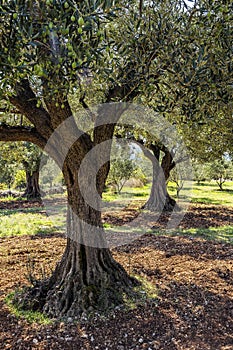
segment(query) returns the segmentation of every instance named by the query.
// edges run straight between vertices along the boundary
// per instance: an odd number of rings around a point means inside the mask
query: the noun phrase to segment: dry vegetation
[[[149,281],[155,288],[157,295],[156,301],[149,301],[139,302],[134,309],[123,310],[117,309],[106,318],[102,317],[96,317],[90,321],[74,322],[66,323],[59,321],[49,324],[31,323],[22,318],[18,318],[10,312],[4,300],[8,294],[27,282],[27,267],[28,259],[35,262],[36,270],[40,275],[41,266],[52,269],[62,253],[65,243],[64,237],[54,234],[40,235],[5,238],[0,239],[0,261],[1,265],[0,276],[1,281],[0,304],[1,311],[0,318],[0,339],[1,349],[80,349],[123,350],[138,349],[189,350],[194,349],[209,350],[229,350],[233,348],[233,246],[228,243],[207,240],[189,235],[184,236],[146,235],[126,246],[120,247],[113,251],[115,257],[130,273],[139,275]],[[232,223],[233,208],[225,208],[200,206],[194,205],[180,225],[187,228],[193,227],[206,228],[212,225],[218,227]],[[106,218],[107,222],[127,220],[123,213],[121,218],[113,216]],[[158,222],[161,228],[166,221],[166,215]],[[130,216],[135,215],[133,210],[124,214]]]

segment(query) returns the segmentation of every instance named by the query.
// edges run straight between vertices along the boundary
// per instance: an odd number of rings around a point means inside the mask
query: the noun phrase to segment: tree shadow
[[[203,206],[191,206],[188,212],[186,212],[178,227],[183,229],[196,228],[200,229],[203,228],[218,227],[222,226],[233,225],[233,208],[229,207],[218,206],[212,205],[207,205]],[[162,213],[158,220],[153,228],[165,228],[169,220],[171,214],[167,213]]]
[[[139,249],[148,248],[165,252],[165,257],[169,258],[176,255],[183,256],[181,255],[189,256],[198,260],[232,260],[233,256],[233,245],[229,243],[223,243],[214,241],[202,240],[197,240],[191,236],[187,236],[177,238],[173,236],[165,236],[150,234],[146,234],[141,237],[128,245],[123,245],[114,249],[118,252],[131,253],[137,252]]]
[[[186,213],[184,217],[179,226],[182,228],[203,228],[216,227],[228,225],[233,225],[233,208],[228,207],[216,206],[206,206],[202,207],[192,207],[191,210]]]
[[[233,190],[229,189],[224,189],[222,190],[218,189],[219,192],[226,192],[230,194],[233,194]]]
[[[175,281],[171,281],[167,288],[162,291],[160,295],[161,302],[158,307],[162,310],[166,310],[166,315],[169,310],[174,320],[174,327],[177,333],[177,338],[179,338],[185,348],[189,348],[191,345],[195,348],[208,349],[214,350],[229,346],[229,350],[233,343],[233,302],[232,298],[213,293],[206,289],[201,287],[196,284],[178,283]]]

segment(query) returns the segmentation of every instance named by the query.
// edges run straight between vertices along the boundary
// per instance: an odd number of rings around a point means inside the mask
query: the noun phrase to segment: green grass
[[[223,185],[223,191],[221,191],[215,181],[205,182],[198,185],[197,183],[193,182],[191,188],[186,184],[180,194],[181,201],[183,197],[183,199],[188,200],[193,203],[198,203],[219,205],[232,206],[233,208],[233,181],[227,182]],[[150,189],[151,185],[147,185],[142,188],[130,188],[124,187],[120,194],[115,194],[108,191],[103,194],[103,200],[107,202],[116,201],[125,201],[130,199],[134,201],[141,200],[145,200],[149,197]],[[176,198],[176,188],[174,183],[169,183],[168,188],[169,193],[172,197]]]
[[[140,305],[144,305],[145,303],[152,302],[157,304],[158,300],[158,290],[155,286],[154,283],[149,282],[146,278],[140,275],[130,275],[133,277],[140,282],[137,286],[133,287],[133,289],[130,294],[123,293],[124,308],[127,310],[133,310],[139,306]]]
[[[198,185],[197,183],[193,182],[191,193],[188,192],[189,188],[185,188],[181,192],[181,199],[184,198],[187,200],[190,199],[192,203],[197,203],[211,205],[211,204],[216,205],[233,206],[233,182],[227,182],[224,184],[223,191],[220,190],[216,182],[213,181],[209,182],[204,182]],[[168,189],[170,194],[175,198],[176,196],[176,192],[175,188],[174,183],[169,183]],[[187,198],[188,195],[191,198]]]
[[[149,196],[150,190],[150,185],[147,185],[143,187],[137,187],[133,188],[129,187],[124,187],[121,192],[122,193],[118,194],[114,193],[109,190],[103,193],[103,201],[107,202],[116,201],[122,201],[134,200],[132,201],[139,200],[147,200],[145,199]]]
[[[20,209],[22,208],[12,209],[1,209],[0,212],[0,219],[3,216],[8,216],[13,214],[22,213],[39,213],[43,211],[43,208],[39,208],[38,207],[34,208],[26,208]]]
[[[20,198],[16,198],[12,196],[8,196],[6,197],[2,197],[0,198],[0,202],[9,202],[14,201],[18,201],[22,198],[18,199]]]
[[[233,244],[233,226],[222,226],[218,227],[200,228],[195,228],[183,229],[179,228],[167,230],[154,231],[150,232],[157,235],[165,234],[163,235],[176,236],[178,235],[183,236],[196,237],[223,242]]]
[[[3,213],[3,216],[1,211],[0,220],[0,237],[18,236],[23,235],[27,235],[46,234],[59,231],[62,225],[57,221],[56,223],[44,215],[38,213],[28,212],[20,213],[16,211],[9,211]]]
[[[209,182],[205,182],[198,185],[196,182],[192,183],[192,189],[186,185],[181,193],[181,201],[184,200],[199,204],[208,205],[216,205],[233,207],[233,182],[226,182],[224,185],[224,191],[220,191],[218,185],[213,181]],[[199,228],[167,230],[163,230],[155,232],[150,231],[155,234],[180,235],[185,235],[207,239],[215,240],[228,243],[233,243],[233,226],[223,226],[221,227]],[[139,199],[147,201],[150,191],[150,185],[143,188],[123,188],[121,195],[114,195],[113,201],[123,202],[130,198],[131,200],[135,201]],[[170,183],[168,187],[169,193],[176,199],[176,189],[174,183]],[[113,228],[110,224],[104,224],[106,229]],[[104,194],[110,198],[111,194]],[[122,227],[115,227],[116,231]]]
[[[13,293],[8,294],[6,298],[5,297],[5,301],[12,314],[13,314],[18,318],[22,318],[29,322],[30,323],[36,323],[44,325],[47,325],[52,323],[52,320],[47,317],[43,314],[42,313],[30,310],[23,310],[12,302],[14,298],[16,292],[11,292]]]
[[[195,184],[194,183],[193,192],[193,197],[192,202],[195,203],[214,204],[228,206],[233,206],[233,182],[227,182],[226,181],[223,192],[222,190],[221,192],[218,186],[215,182],[212,182],[208,183],[203,183],[199,185]]]
[[[51,215],[46,216],[42,207],[32,208],[6,209],[0,210],[0,237],[4,237],[26,235],[47,234],[55,232],[64,232],[66,216],[66,205],[58,201],[57,206],[55,200],[55,204],[51,203],[51,209],[48,203],[48,212],[51,210]],[[233,207],[233,182],[224,183],[225,190],[221,192],[215,182],[206,182],[199,185],[193,182],[192,197],[192,203],[200,203],[208,205],[221,205]],[[141,188],[123,188],[121,195],[112,193],[109,191],[104,192],[103,197],[104,202],[108,205],[106,210],[114,210],[118,211],[128,204],[132,201],[136,202],[140,200],[146,201],[150,192],[150,184]],[[226,226],[218,228],[181,230],[177,231],[178,234],[185,234],[223,240],[230,241],[233,234],[232,227]],[[174,196],[175,192],[175,186],[171,182],[168,187],[170,194]],[[181,198],[187,196],[187,189],[181,193]],[[106,222],[104,225],[107,229],[113,227]],[[61,199],[61,195],[57,198]]]

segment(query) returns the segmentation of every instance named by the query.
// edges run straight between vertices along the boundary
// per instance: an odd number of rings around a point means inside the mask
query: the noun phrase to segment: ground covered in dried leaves
[[[116,309],[108,318],[95,318],[88,322],[69,323],[57,322],[47,325],[32,324],[11,314],[4,300],[7,294],[26,283],[27,263],[29,258],[35,262],[37,267],[44,266],[52,269],[64,250],[65,239],[59,235],[35,236],[26,236],[0,239],[0,279],[1,283],[0,294],[0,349],[73,349],[128,350],[133,349],[194,350],[233,350],[233,245],[219,242],[206,240],[191,236],[173,236],[145,234],[137,240],[126,246],[119,247],[113,250],[115,258],[125,267],[127,271],[144,277],[155,286],[158,297],[156,301],[151,302],[139,303],[135,309],[129,310]],[[181,224],[182,227],[203,227],[227,225],[232,223],[233,208],[205,207],[196,205],[191,208]],[[116,220],[128,220],[127,215],[134,215],[131,210],[120,218],[107,218],[110,222]],[[161,218],[160,225],[167,219]]]

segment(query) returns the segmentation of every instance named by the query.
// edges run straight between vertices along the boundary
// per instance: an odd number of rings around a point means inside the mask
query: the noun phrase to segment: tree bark
[[[29,291],[24,302],[24,306],[40,310],[49,316],[58,318],[66,316],[79,316],[86,312],[90,312],[96,310],[103,311],[116,305],[124,303],[123,296],[124,293],[129,293],[132,287],[135,283],[135,280],[129,276],[122,266],[114,260],[107,244],[105,234],[101,220],[101,213],[100,211],[101,201],[100,197],[96,196],[93,201],[93,207],[87,203],[81,191],[80,184],[85,185],[87,189],[91,187],[90,183],[92,175],[91,169],[84,174],[80,174],[78,179],[73,164],[70,166],[66,164],[63,170],[68,196],[67,233],[67,245],[61,260],[57,265],[55,271],[49,279],[41,282]],[[98,183],[98,190],[103,187],[101,183]]]
[[[26,141],[31,142],[43,149],[46,144],[46,140],[37,132],[36,128],[34,128],[26,126],[16,126],[4,125],[0,125],[0,141],[5,141],[3,142],[12,141],[10,142],[17,141]]]
[[[160,150],[159,146],[152,146],[152,153],[144,148],[143,152],[145,156],[151,160],[153,169],[152,183],[152,187],[150,193],[148,201],[144,204],[143,209],[149,210],[153,212],[169,211],[169,212],[173,211],[176,204],[176,202],[169,194],[167,190],[167,181],[169,177],[170,172],[174,166],[173,163],[172,157],[169,151],[165,151],[165,154],[162,160],[161,165],[159,163],[160,159]]]
[[[84,312],[95,310],[105,310],[113,305],[123,304],[125,295],[132,292],[133,285],[138,284],[135,279],[129,276],[122,266],[114,260],[107,244],[101,219],[101,199],[110,165],[110,150],[115,126],[126,106],[113,104],[106,105],[99,108],[93,131],[92,137],[78,128],[73,117],[69,118],[71,112],[68,101],[64,102],[65,108],[57,108],[55,101],[46,100],[46,110],[42,107],[37,108],[36,97],[32,90],[28,81],[22,81],[17,87],[15,96],[11,98],[11,102],[21,113],[25,115],[35,127],[41,138],[48,141],[44,150],[54,159],[62,170],[67,189],[68,201],[67,230],[67,246],[61,259],[51,277],[41,281],[34,280],[33,287],[22,293],[16,301],[26,308],[43,311],[51,317],[79,316]],[[106,98],[109,103],[115,95],[116,89],[112,89]],[[125,87],[120,90],[125,96],[129,96],[129,91]],[[94,149],[94,153],[89,161],[85,162],[88,155]],[[57,125],[61,125],[60,129],[54,132]],[[81,166],[84,162],[84,169],[80,172]]]
[[[29,199],[36,199],[41,198],[41,194],[39,184],[39,170],[32,171],[26,170],[26,189],[22,197],[26,197]]]
[[[52,276],[46,280],[36,282],[21,299],[22,306],[31,309],[39,310],[54,318],[58,318],[70,316],[78,317],[84,313],[95,310],[104,311],[116,305],[123,304],[125,295],[132,293],[132,287],[137,283],[135,279],[129,276],[122,266],[114,260],[108,245],[101,219],[101,199],[109,169],[109,163],[112,137],[114,130],[114,123],[108,125],[99,123],[94,130],[93,142],[85,133],[70,147],[63,163],[62,169],[67,190],[68,203],[67,226],[67,245],[65,251]],[[116,116],[114,105],[109,107],[107,113],[111,116]],[[65,138],[60,150],[66,149]],[[69,127],[69,137],[67,141],[72,137],[72,132]],[[100,112],[105,120],[104,110]]]
[[[153,163],[153,168],[152,187],[150,193],[149,199],[148,200],[143,207],[143,209],[145,209],[156,212],[169,211],[173,211],[174,208],[176,204],[176,201],[168,194],[167,190],[167,186],[164,172],[162,167],[158,165],[158,164],[155,157]]]

